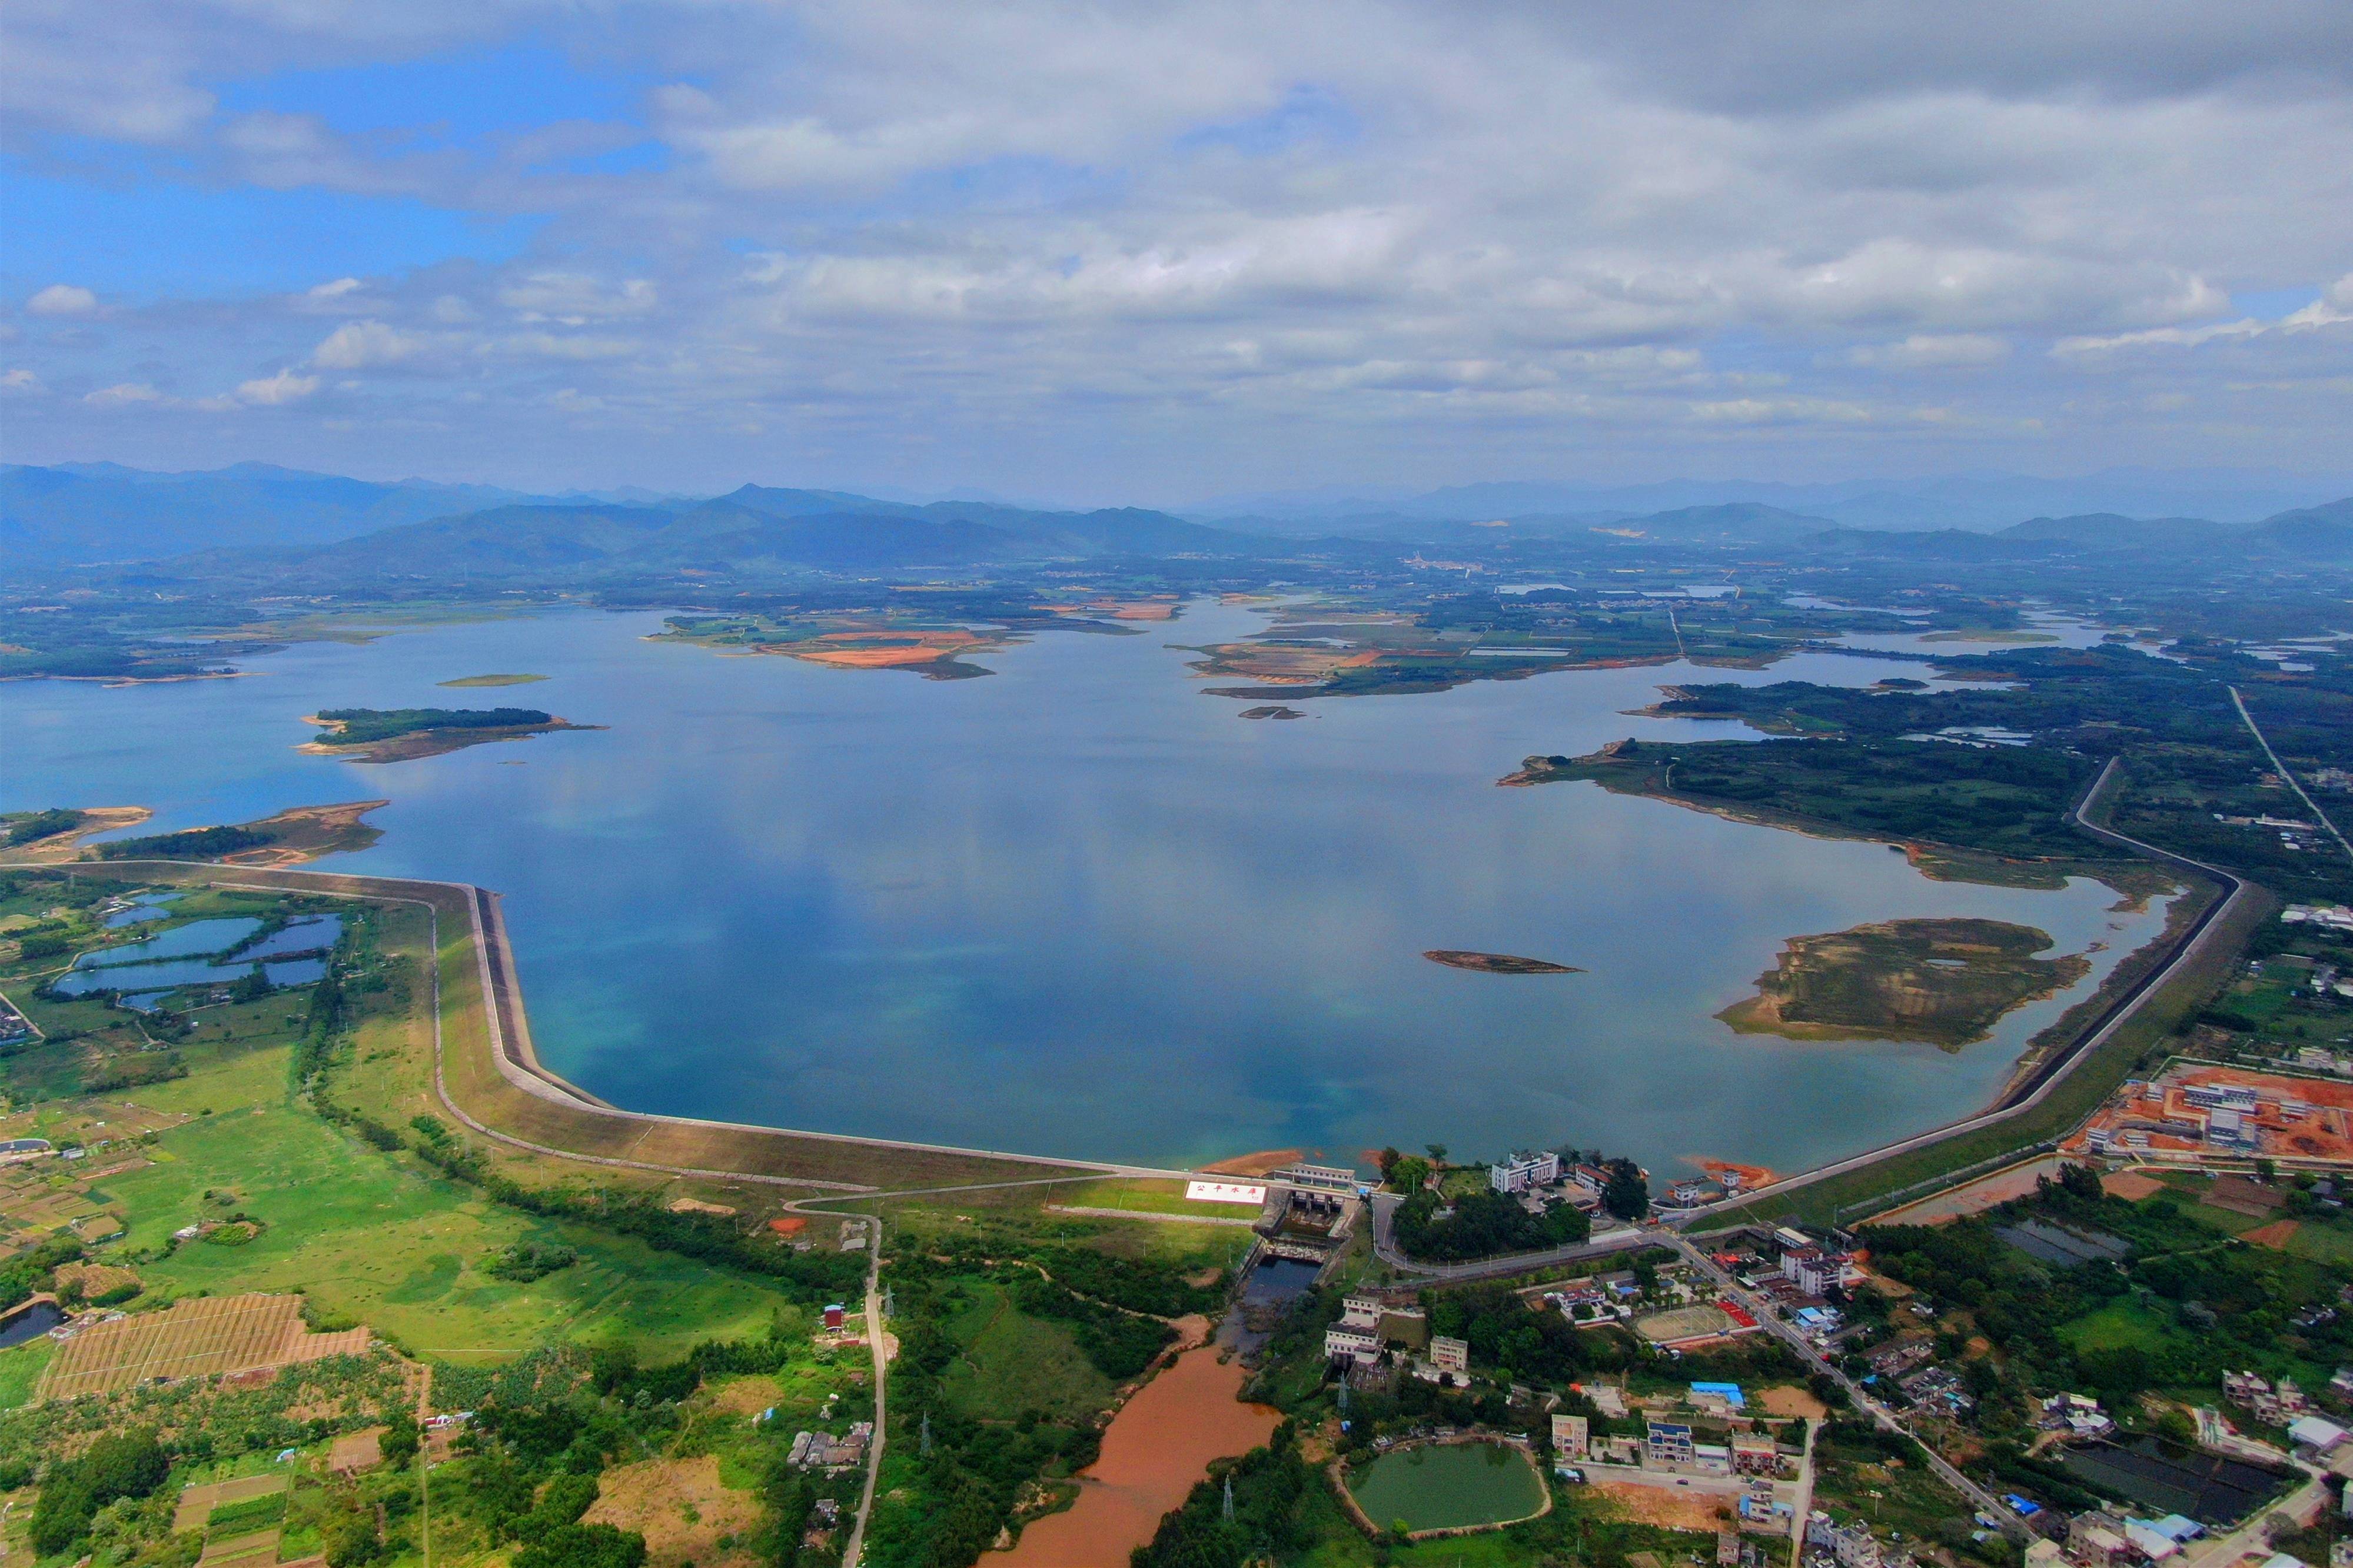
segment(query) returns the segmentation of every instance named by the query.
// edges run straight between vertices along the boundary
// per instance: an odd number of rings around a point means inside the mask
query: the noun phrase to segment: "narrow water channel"
[[[1239,1359],[1220,1362],[1220,1348],[1213,1343],[1182,1352],[1123,1406],[1104,1434],[1101,1456],[1079,1479],[1081,1495],[1071,1509],[1029,1525],[1011,1552],[988,1559],[1008,1568],[1096,1568],[1125,1562],[1133,1549],[1149,1542],[1163,1515],[1180,1505],[1214,1459],[1240,1455],[1267,1442],[1280,1423],[1280,1414],[1271,1406],[1243,1403],[1238,1396],[1249,1374]]]

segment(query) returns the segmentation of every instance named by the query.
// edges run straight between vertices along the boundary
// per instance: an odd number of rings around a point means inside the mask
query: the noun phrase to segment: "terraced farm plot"
[[[290,1478],[282,1473],[250,1476],[188,1487],[183,1490],[175,1508],[173,1527],[175,1533],[206,1529],[213,1510],[289,1490]]]
[[[311,1334],[301,1321],[299,1299],[290,1295],[249,1294],[184,1301],[165,1310],[128,1317],[86,1329],[61,1346],[40,1386],[39,1398],[49,1399],[117,1391],[154,1377],[181,1378],[279,1367],[366,1351],[371,1336],[364,1327],[332,1333]]]

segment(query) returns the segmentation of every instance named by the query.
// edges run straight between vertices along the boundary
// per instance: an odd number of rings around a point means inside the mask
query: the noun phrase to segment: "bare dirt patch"
[[[1757,1391],[1755,1396],[1767,1415],[1783,1417],[1823,1417],[1828,1415],[1827,1406],[1809,1391],[1796,1385],[1777,1385]]]
[[[2284,1249],[2299,1228],[2299,1221],[2278,1221],[2243,1232],[2241,1240],[2278,1250]]]
[[[2105,1174],[2100,1182],[2105,1194],[2132,1202],[2137,1202],[2165,1189],[2164,1184],[2150,1176],[2131,1172],[2122,1172]]]
[[[380,1438],[386,1428],[378,1426],[368,1428],[339,1436],[330,1448],[329,1471],[338,1474],[349,1474],[370,1468],[383,1461]]]
[[[1691,1531],[1714,1531],[1721,1528],[1730,1506],[1726,1500],[1711,1495],[1628,1482],[1596,1481],[1589,1489],[1624,1519],[1671,1529]]]
[[[713,1391],[711,1408],[725,1413],[746,1416],[756,1415],[776,1404],[779,1396],[777,1385],[773,1378],[763,1374],[754,1374],[729,1380]]]
[[[2264,1217],[2276,1211],[2285,1201],[2285,1193],[2240,1176],[2225,1174],[2216,1180],[2201,1200],[2204,1205],[2251,1217]]]
[[[741,1547],[723,1552],[718,1545],[720,1536],[747,1536],[758,1521],[759,1506],[753,1493],[728,1489],[720,1483],[717,1456],[707,1455],[689,1459],[647,1461],[607,1470],[599,1477],[600,1495],[583,1521],[641,1532],[647,1541],[649,1563],[661,1568],[690,1562],[702,1565],[753,1563],[754,1554]]]
[[[1261,1176],[1303,1159],[1305,1152],[1298,1148],[1254,1152],[1201,1166],[1203,1173]]]

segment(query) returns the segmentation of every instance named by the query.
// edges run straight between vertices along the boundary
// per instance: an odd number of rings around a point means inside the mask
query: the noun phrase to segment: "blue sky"
[[[1905,4],[1600,6],[1449,13],[1387,4],[942,6],[415,0],[399,7],[22,0],[0,70],[0,458],[203,467],[242,459],[527,485],[803,483],[1181,503],[1233,490],[1736,475],[1800,479],[2007,468],[2057,473],[2129,464],[2341,468],[2353,444],[2353,11],[2315,0],[2241,6],[1989,4],[1963,19]]]

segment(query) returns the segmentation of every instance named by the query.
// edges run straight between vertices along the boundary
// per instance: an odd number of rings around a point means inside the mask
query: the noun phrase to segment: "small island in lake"
[[[442,688],[495,688],[540,682],[550,679],[545,675],[532,673],[491,673],[456,679],[437,683]]]
[[[143,806],[119,807],[53,808],[0,814],[0,862],[20,865],[71,860],[80,852],[80,840],[91,835],[133,826],[149,819],[153,813]]]
[[[490,710],[411,709],[397,710],[337,709],[305,716],[304,721],[328,729],[329,735],[297,748],[306,752],[343,757],[354,762],[380,763],[439,755],[478,743],[521,739],[537,734],[601,727],[578,725],[539,710],[503,708]]]
[[[1486,973],[1524,975],[1579,973],[1586,972],[1578,968],[1528,957],[1461,950],[1428,950],[1422,955],[1430,961],[1451,967]]]
[[[84,852],[82,858],[103,860],[147,859],[198,860],[265,868],[300,865],[332,854],[369,848],[382,837],[382,830],[364,822],[364,816],[391,804],[386,799],[292,807],[248,823],[206,826],[100,844]]]
[[[1848,931],[1789,938],[1775,969],[1757,977],[1757,994],[1715,1015],[1739,1033],[1769,1033],[1801,1040],[1874,1039],[1926,1042],[1951,1051],[1986,1037],[1998,1021],[2015,1007],[2061,992],[2090,972],[2090,961],[2079,955],[2035,956],[2054,945],[2052,937],[2040,930],[1997,921],[1957,917],[1868,923]]]
[[[1302,719],[1307,716],[1303,711],[1282,705],[1261,705],[1241,710],[1238,716],[1246,720],[1261,721],[1265,720],[1286,721]]]
[[[210,826],[90,845],[81,841],[90,836],[136,826],[152,819],[146,807],[52,808],[39,813],[0,814],[0,866],[148,859],[195,860],[259,867],[300,865],[329,854],[365,849],[381,838],[382,831],[363,822],[364,816],[391,803],[379,799],[290,808],[245,824]]]

